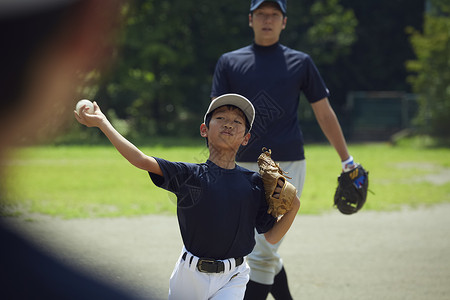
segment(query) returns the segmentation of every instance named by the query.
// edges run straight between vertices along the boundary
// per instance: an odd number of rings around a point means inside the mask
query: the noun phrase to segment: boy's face
[[[265,46],[269,46],[277,42],[278,42],[281,32],[286,27],[287,18],[285,17],[277,4],[273,2],[264,2],[256,9],[249,16],[249,26],[253,28],[255,41],[258,45]]]
[[[239,108],[223,106],[214,110],[209,124],[209,128],[204,124],[201,125],[200,129],[202,137],[207,137],[209,145],[219,149],[235,150],[237,151],[241,145],[246,145],[250,137],[250,133],[246,133],[246,119],[244,114]]]

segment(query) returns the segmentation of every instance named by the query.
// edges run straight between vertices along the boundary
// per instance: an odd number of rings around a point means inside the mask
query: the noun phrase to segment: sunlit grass
[[[7,163],[7,195],[6,208],[2,214],[37,213],[69,218],[132,216],[152,214],[175,214],[176,208],[173,195],[153,185],[147,173],[132,166],[111,146],[77,146],[57,147],[47,146],[26,148],[17,152]],[[407,206],[413,207],[445,202],[450,202],[450,148],[420,149],[405,146],[394,147],[387,144],[348,145],[356,161],[361,163],[369,171],[370,189],[373,193],[369,193],[364,210],[392,210]],[[306,147],[307,167],[307,175],[301,201],[302,205],[300,212],[304,214],[317,214],[333,209],[333,197],[340,169],[340,161],[334,149],[328,145],[310,145]],[[167,147],[161,146],[140,148],[147,154],[174,161],[203,162],[207,159],[207,149],[202,143],[197,146],[181,147]]]

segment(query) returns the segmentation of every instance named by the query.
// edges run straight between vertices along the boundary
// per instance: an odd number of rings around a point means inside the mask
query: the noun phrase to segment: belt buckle
[[[199,259],[197,264],[197,268],[200,272],[205,273],[213,273],[217,272],[217,266],[215,266],[215,271],[208,270],[207,267],[207,266],[211,266],[216,264],[216,261],[211,259]],[[204,265],[205,263],[205,267]]]

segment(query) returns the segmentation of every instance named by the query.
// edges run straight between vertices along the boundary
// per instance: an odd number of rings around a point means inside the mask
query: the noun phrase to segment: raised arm
[[[163,174],[156,160],[152,157],[146,155],[117,131],[102,112],[96,102],[94,102],[94,113],[92,114],[86,113],[86,108],[85,106],[81,108],[80,113],[74,111],[75,117],[80,123],[88,127],[98,127],[106,136],[123,157],[124,157],[133,165],[139,168],[162,176]]]

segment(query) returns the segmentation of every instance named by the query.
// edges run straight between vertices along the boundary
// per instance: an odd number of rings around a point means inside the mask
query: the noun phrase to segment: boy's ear
[[[249,27],[253,27],[252,16],[251,12],[249,15]]]
[[[244,137],[244,139],[242,143],[241,144],[242,146],[246,146],[248,143],[251,135],[249,131]]]
[[[203,137],[207,137],[208,129],[205,123],[202,123],[200,126],[200,135]]]

